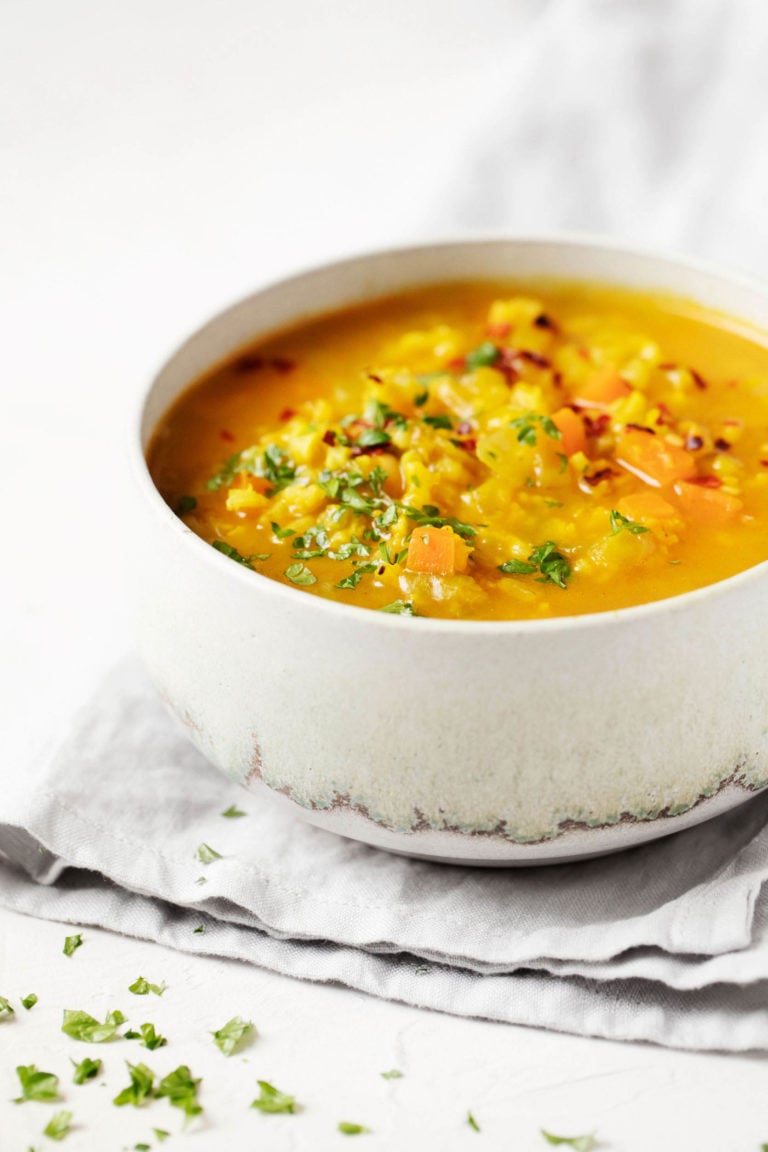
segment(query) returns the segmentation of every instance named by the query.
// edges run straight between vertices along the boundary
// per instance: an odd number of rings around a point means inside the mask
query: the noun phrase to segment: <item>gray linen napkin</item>
[[[0,902],[28,914],[102,926],[190,951],[234,957],[307,979],[338,982],[382,996],[449,1012],[619,1039],[643,1039],[673,1046],[726,1050],[768,1049],[768,899],[760,895],[768,870],[768,794],[697,828],[619,855],[577,864],[521,870],[478,870],[409,860],[334,836],[300,822],[268,796],[243,792],[208,765],[165,710],[135,660],[117,667],[78,717],[68,738],[39,765],[25,787],[0,799]],[[203,842],[222,856],[205,866],[196,857]],[[228,820],[220,814],[233,803],[248,815]]]

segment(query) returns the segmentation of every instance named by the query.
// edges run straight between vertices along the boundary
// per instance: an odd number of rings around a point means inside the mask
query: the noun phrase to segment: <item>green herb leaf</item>
[[[415,407],[423,407],[429,398],[429,391],[425,389],[415,394],[413,402]]]
[[[75,1070],[73,1078],[73,1082],[77,1085],[82,1085],[88,1080],[97,1076],[101,1070],[102,1064],[101,1058],[94,1060],[86,1056],[80,1063],[70,1060]]]
[[[32,993],[21,999],[21,1005],[27,1010],[29,1010],[37,1004],[38,998],[36,994]],[[0,1011],[2,1011],[1,1007]]]
[[[100,1024],[96,1019],[85,1011],[65,1009],[63,1015],[62,1031],[74,1039],[85,1042],[100,1043],[112,1040],[116,1036],[118,1028],[125,1022],[126,1018],[119,1010],[108,1013],[104,1023]]]
[[[151,992],[161,997],[168,986],[164,983],[161,985],[150,983],[143,976],[139,976],[128,989],[132,993],[136,995],[146,995]]]
[[[267,495],[271,495],[293,483],[296,477],[296,466],[285,451],[277,445],[272,444],[266,448],[261,459],[260,472],[271,484],[273,489]]]
[[[126,1062],[130,1077],[130,1084],[125,1088],[114,1098],[113,1103],[119,1107],[127,1105],[138,1107],[142,1105],[144,1101],[152,1096],[155,1074],[145,1064],[141,1063],[134,1065]]]
[[[157,1128],[153,1128],[153,1132],[157,1139],[161,1143],[171,1135],[168,1131]]]
[[[193,934],[203,934],[205,931],[205,927],[202,923],[193,930]]]
[[[282,528],[275,522],[271,522],[272,531],[276,538],[282,540],[295,535],[295,530],[291,528]]]
[[[427,415],[422,418],[424,423],[436,429],[449,430],[453,430],[453,423],[451,417],[446,414],[440,414],[436,415]]]
[[[609,514],[612,535],[616,535],[624,529],[630,533],[635,535],[644,533],[648,531],[647,527],[637,523],[622,514],[618,510],[612,509]]]
[[[515,559],[511,559],[498,566],[498,570],[507,575],[512,574],[527,575],[537,571],[536,565],[527,561]]]
[[[397,1079],[402,1078],[404,1074],[400,1070],[396,1069],[392,1069],[385,1072],[380,1073],[381,1077],[387,1080],[393,1079]]]
[[[359,1124],[343,1121],[338,1124],[338,1131],[347,1135],[354,1135],[368,1133],[372,1130]]]
[[[282,1092],[269,1083],[263,1080],[257,1080],[260,1091],[260,1096],[252,1102],[251,1107],[267,1114],[286,1113],[295,1113],[296,1101],[295,1097]]]
[[[58,1099],[58,1077],[52,1073],[37,1070],[36,1066],[33,1064],[28,1066],[17,1066],[16,1071],[21,1087],[21,1096],[16,1098],[14,1102],[19,1103],[27,1101],[52,1101]]]
[[[167,1039],[161,1035],[157,1034],[155,1030],[155,1026],[151,1023],[145,1023],[140,1025],[140,1031],[130,1030],[124,1034],[124,1039],[139,1039],[144,1047],[150,1050],[154,1050],[167,1044]]]
[[[202,843],[198,848],[196,854],[196,858],[205,865],[210,864],[222,858],[220,854],[206,843]]]
[[[480,367],[492,365],[498,358],[500,354],[500,350],[496,345],[489,341],[485,341],[466,355],[465,360],[467,368],[474,370]]]
[[[558,551],[555,542],[547,541],[546,543],[534,549],[529,556],[529,561],[536,564],[542,574],[540,581],[544,583],[551,582],[564,589],[566,588],[566,582],[572,573],[568,560]]]
[[[83,944],[82,934],[76,934],[71,936],[67,936],[64,943],[63,952],[66,956],[72,956],[75,951]]]
[[[367,448],[387,445],[391,443],[391,438],[388,433],[381,428],[365,428],[358,437],[357,442],[357,446]]]
[[[474,1131],[479,1133],[481,1130],[478,1124],[471,1111],[467,1111],[467,1123]]]
[[[510,422],[510,427],[517,429],[517,441],[531,447],[537,443],[536,424],[540,427],[549,438],[557,440],[562,439],[562,434],[550,417],[527,411],[524,415]]]
[[[317,582],[317,578],[307,566],[298,562],[290,565],[286,570],[284,574],[289,581],[295,585],[302,586],[309,586]]]
[[[593,1134],[589,1134],[571,1137],[558,1136],[541,1129],[541,1134],[550,1145],[565,1145],[571,1147],[577,1152],[590,1152],[597,1147],[597,1142]]]
[[[182,495],[179,500],[176,507],[176,512],[178,516],[183,516],[196,509],[197,505],[197,500],[195,497],[188,495]]]
[[[415,612],[413,602],[398,599],[380,608],[379,611],[391,614],[398,614],[413,617],[419,615]]]
[[[252,561],[258,557],[252,556],[245,557],[233,546],[222,540],[213,540],[212,547],[235,562],[253,570],[253,566]]]
[[[438,528],[448,526],[462,538],[469,539],[476,535],[477,529],[473,526],[462,522],[453,517],[441,516],[439,508],[433,505],[425,505],[419,510],[406,505],[399,505],[400,510],[410,519],[415,520],[418,526],[432,526]]]
[[[253,1032],[254,1027],[252,1023],[237,1016],[231,1019],[220,1029],[212,1033],[216,1045],[225,1056],[230,1056],[237,1050],[243,1040]]]
[[[179,1108],[184,1112],[187,1120],[203,1112],[202,1106],[197,1102],[197,1088],[200,1083],[200,1079],[193,1079],[189,1067],[181,1064],[177,1069],[166,1076],[160,1083],[156,1092],[157,1097],[166,1097],[172,1106]]]
[[[221,813],[221,816],[227,818],[236,818],[243,817],[247,815],[245,811],[238,809],[235,805],[231,805]]]
[[[15,1011],[7,998],[0,996],[0,1016],[5,1015],[11,1016],[15,1014]]]
[[[134,1147],[134,1152],[151,1152],[151,1145],[144,1143],[137,1143]]]
[[[246,470],[252,471],[252,465],[245,460],[243,452],[237,452],[228,458],[214,475],[209,478],[206,486],[208,490],[215,491],[230,486],[238,472]]]
[[[334,585],[340,589],[353,589],[357,587],[364,575],[376,570],[378,566],[377,562],[373,562],[358,565],[352,573]]]
[[[67,1135],[70,1130],[73,1114],[71,1111],[63,1110],[55,1114],[43,1130],[43,1134],[56,1141],[60,1141]]]

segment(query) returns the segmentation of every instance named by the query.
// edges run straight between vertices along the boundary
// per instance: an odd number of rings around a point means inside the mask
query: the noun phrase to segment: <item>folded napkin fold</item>
[[[426,863],[388,854],[305,825],[265,793],[244,793],[208,764],[165,710],[135,660],[116,668],[82,712],[65,742],[38,765],[25,788],[0,799],[0,903],[36,916],[98,925],[193,952],[235,957],[302,978],[337,982],[391,999],[459,1014],[619,1039],[641,1039],[678,1047],[733,1050],[768,1049],[768,899],[761,892],[768,870],[768,794],[703,825],[619,855],[574,864],[526,869],[486,870]],[[246,815],[227,819],[221,814],[233,804]]]

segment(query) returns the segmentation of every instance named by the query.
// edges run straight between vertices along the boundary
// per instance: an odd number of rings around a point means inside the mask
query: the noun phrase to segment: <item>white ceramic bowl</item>
[[[514,239],[441,244],[372,254],[311,271],[263,290],[217,316],[188,340],[162,368],[146,396],[135,447],[142,500],[138,588],[140,645],[148,668],[162,695],[210,762],[249,788],[284,798],[298,816],[337,833],[410,855],[463,863],[499,865],[559,861],[612,851],[681,829],[734,806],[768,783],[768,562],[703,590],[648,605],[588,616],[523,622],[466,622],[393,616],[331,602],[270,580],[234,564],[195,536],[165,505],[152,483],[142,456],[153,429],[174,399],[210,366],[250,341],[297,320],[412,286],[461,278],[553,278],[592,281],[674,293],[768,331],[768,288],[701,266],[586,241]]]

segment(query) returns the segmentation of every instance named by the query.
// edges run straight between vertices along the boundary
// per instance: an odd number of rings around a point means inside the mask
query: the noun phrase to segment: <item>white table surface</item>
[[[208,314],[276,274],[354,249],[424,237],[443,216],[441,188],[472,132],[472,116],[494,97],[503,70],[499,44],[511,50],[546,7],[541,0],[392,0],[376,3],[244,0],[132,0],[131,5],[87,0],[0,0],[0,327],[2,331],[4,608],[2,618],[3,777],[15,776],[39,737],[65,723],[94,673],[131,643],[125,524],[130,495],[122,449],[139,392],[163,354]],[[0,1152],[55,1146],[40,1134],[55,1107],[71,1108],[76,1124],[62,1148],[106,1152],[152,1141],[153,1125],[174,1133],[164,1147],[309,1150],[346,1147],[338,1120],[361,1122],[374,1131],[358,1138],[369,1149],[543,1149],[540,1126],[566,1135],[597,1129],[605,1149],[755,1152],[768,1135],[764,1058],[694,1054],[590,1040],[424,1012],[335,988],[298,982],[241,964],[174,953],[153,944],[86,928],[84,946],[70,959],[61,954],[66,928],[0,910],[0,992],[17,1003],[16,1018],[0,1022]],[[128,1050],[162,1074],[184,1062],[201,1078],[205,1117],[180,1138],[181,1116],[160,1100],[145,1110],[115,1109],[110,1100],[126,1083],[126,1044],[78,1045],[59,1031],[64,1006],[99,1013],[118,1006],[135,1021],[152,1020],[171,1042],[160,1051]],[[16,1064],[32,1063],[62,1077],[63,1103],[14,1105]],[[240,1056],[224,1059],[207,1034],[237,1013],[255,1021],[259,1037]],[[249,1110],[259,1077],[295,1094],[303,1106],[299,1115],[268,1117]],[[69,1057],[102,1056],[105,1074],[81,1088],[70,1084]],[[140,974],[170,986],[162,999],[133,997],[126,988]],[[18,1009],[18,999],[32,990],[41,998],[31,1013]],[[392,1066],[405,1073],[399,1081],[379,1077]],[[470,1108],[482,1130],[478,1135],[465,1122]]]

